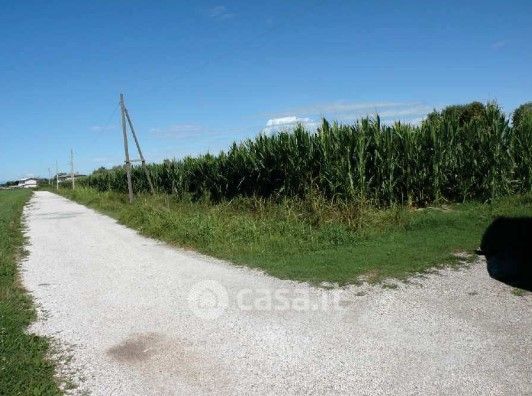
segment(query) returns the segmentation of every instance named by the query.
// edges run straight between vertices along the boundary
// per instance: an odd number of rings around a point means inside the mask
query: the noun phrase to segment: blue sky
[[[118,165],[124,160],[117,106],[119,93],[123,91],[147,159],[153,161],[224,149],[232,142],[300,120],[311,126],[322,116],[347,122],[366,114],[381,113],[385,119],[418,120],[433,108],[476,100],[496,100],[508,113],[521,103],[532,100],[532,44],[532,1],[278,1],[188,2],[164,1],[3,1],[0,20],[0,181],[32,175],[48,176],[48,168],[68,169],[70,148],[74,148],[77,171],[88,172],[100,166]]]

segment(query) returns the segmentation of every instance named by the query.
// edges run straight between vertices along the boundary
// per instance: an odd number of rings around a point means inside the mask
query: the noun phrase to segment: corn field
[[[328,199],[346,201],[361,200],[381,206],[397,204],[424,205],[435,202],[475,200],[488,200],[499,196],[532,191],[532,122],[525,122],[518,126],[510,126],[508,119],[496,104],[485,105],[480,115],[466,122],[448,116],[430,117],[420,125],[397,123],[390,125],[383,125],[378,117],[362,119],[351,125],[329,124],[325,119],[316,132],[307,131],[301,126],[289,131],[267,136],[263,134],[233,146],[217,155],[210,154],[148,165],[157,192],[217,201],[242,196],[249,196],[269,198],[299,197],[319,193]],[[81,182],[102,191],[110,190],[127,193],[126,173],[122,167],[95,172]],[[135,192],[149,192],[149,187],[142,167],[133,167],[132,176]]]

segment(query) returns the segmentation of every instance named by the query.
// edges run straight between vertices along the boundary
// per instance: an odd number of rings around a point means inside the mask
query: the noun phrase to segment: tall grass
[[[292,131],[282,132],[269,136],[263,134],[233,146],[217,155],[210,154],[148,165],[157,191],[161,192],[217,201],[243,196],[251,196],[268,198],[305,197],[316,194],[332,201],[362,201],[384,206],[398,204],[422,205],[443,201],[487,200],[514,193],[529,192],[532,188],[532,122],[523,122],[517,127],[510,126],[508,119],[496,104],[491,103],[485,106],[468,120],[443,114],[431,117],[420,125],[397,123],[390,125],[383,125],[378,117],[362,119],[351,125],[329,124],[325,119],[317,132],[308,132],[300,125]],[[127,192],[125,172],[123,168],[94,172],[81,183],[102,191]],[[134,191],[149,192],[149,186],[141,167],[133,167]]]

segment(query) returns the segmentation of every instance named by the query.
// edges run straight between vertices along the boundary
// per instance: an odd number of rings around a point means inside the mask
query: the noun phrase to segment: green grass
[[[368,206],[351,204],[331,204],[317,197],[303,201],[290,199],[275,203],[269,200],[246,198],[215,204],[182,200],[165,195],[138,197],[133,205],[128,205],[124,194],[82,188],[74,191],[62,190],[63,195],[103,212],[146,235],[177,245],[240,264],[261,269],[276,277],[318,283],[325,281],[343,284],[356,283],[362,274],[372,281],[379,281],[387,277],[403,278],[436,266],[457,262],[452,253],[465,252],[472,253],[479,246],[482,233],[495,216],[502,215],[516,216],[532,215],[532,195],[501,198],[488,204],[472,203],[450,205],[444,208],[427,208],[420,210],[398,207],[379,210]]]
[[[61,394],[54,380],[54,369],[51,363],[45,357],[49,348],[48,342],[43,338],[27,334],[25,329],[35,318],[35,312],[30,299],[21,286],[17,268],[17,262],[23,254],[22,248],[24,241],[20,223],[22,209],[32,193],[27,190],[0,191],[0,395],[48,395]]]

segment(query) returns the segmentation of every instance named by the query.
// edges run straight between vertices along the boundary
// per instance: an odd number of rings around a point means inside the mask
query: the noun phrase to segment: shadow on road
[[[512,286],[521,288],[532,291],[532,217],[508,218],[510,217],[498,217],[488,227],[484,233],[481,243],[481,254],[485,255],[487,262],[487,268],[489,275],[493,278]]]

